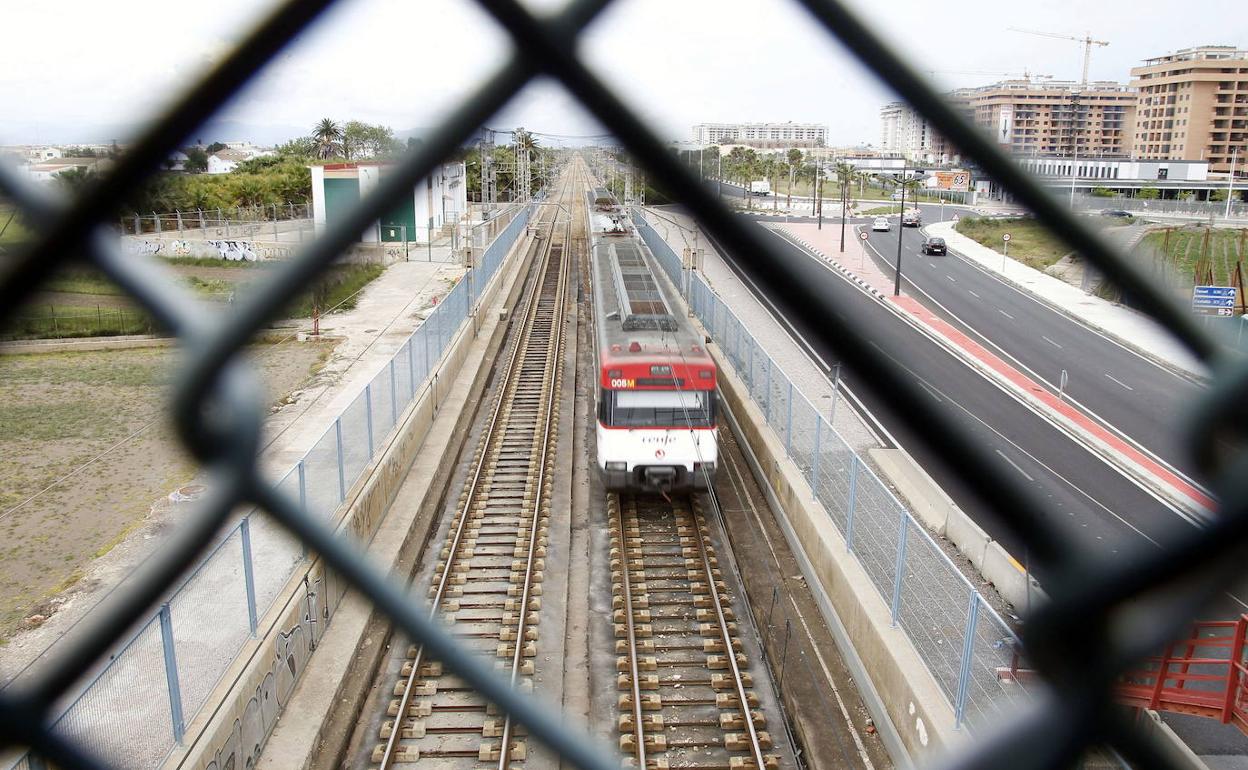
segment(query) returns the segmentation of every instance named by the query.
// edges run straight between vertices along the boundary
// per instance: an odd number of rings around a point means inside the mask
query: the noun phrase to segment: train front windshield
[[[638,390],[632,391],[608,390],[603,393],[601,408],[603,424],[613,427],[644,427],[659,428],[714,427],[714,391]]]

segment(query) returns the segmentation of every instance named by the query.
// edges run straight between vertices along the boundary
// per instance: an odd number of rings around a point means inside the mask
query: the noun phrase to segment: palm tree
[[[339,149],[344,135],[342,129],[336,122],[329,118],[324,118],[315,126],[312,137],[316,143],[318,157],[324,159],[332,157]]]
[[[794,176],[796,171],[801,167],[803,159],[803,152],[799,149],[793,148],[788,151],[787,158],[789,169],[789,185],[787,195],[786,207],[791,208],[792,189],[794,182]]]

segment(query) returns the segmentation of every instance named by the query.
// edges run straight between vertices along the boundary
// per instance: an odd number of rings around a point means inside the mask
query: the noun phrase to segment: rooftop
[[[1162,56],[1146,59],[1145,66],[1149,66],[1178,61],[1219,60],[1248,60],[1248,50],[1240,49],[1236,46],[1222,45],[1204,45],[1179,50]]]

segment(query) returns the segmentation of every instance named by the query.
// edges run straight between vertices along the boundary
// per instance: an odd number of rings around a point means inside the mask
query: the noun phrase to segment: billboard
[[[1000,109],[997,136],[997,142],[1001,144],[1007,145],[1011,144],[1013,124],[1013,109],[1009,106],[1004,106]]]
[[[971,177],[970,172],[963,170],[954,170],[950,171],[936,171],[932,174],[936,179],[935,188],[942,190],[965,191],[969,190],[971,185]]]

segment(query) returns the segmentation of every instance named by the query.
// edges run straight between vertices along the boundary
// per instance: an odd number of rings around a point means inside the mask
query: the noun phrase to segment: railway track
[[[608,494],[607,511],[611,543],[612,601],[619,690],[619,746],[631,765],[642,769],[687,768],[725,770],[780,767],[779,756],[767,753],[772,745],[738,635],[734,614],[698,495],[670,499]]]
[[[429,592],[431,612],[446,623],[465,649],[494,659],[517,687],[531,688],[537,645],[545,551],[562,386],[570,257],[562,230],[553,214],[537,273],[536,287],[522,313],[502,374],[434,571]],[[526,758],[526,742],[521,729],[416,645],[410,645],[370,759],[381,770],[410,766],[422,760],[442,768],[492,763],[501,769]]]

